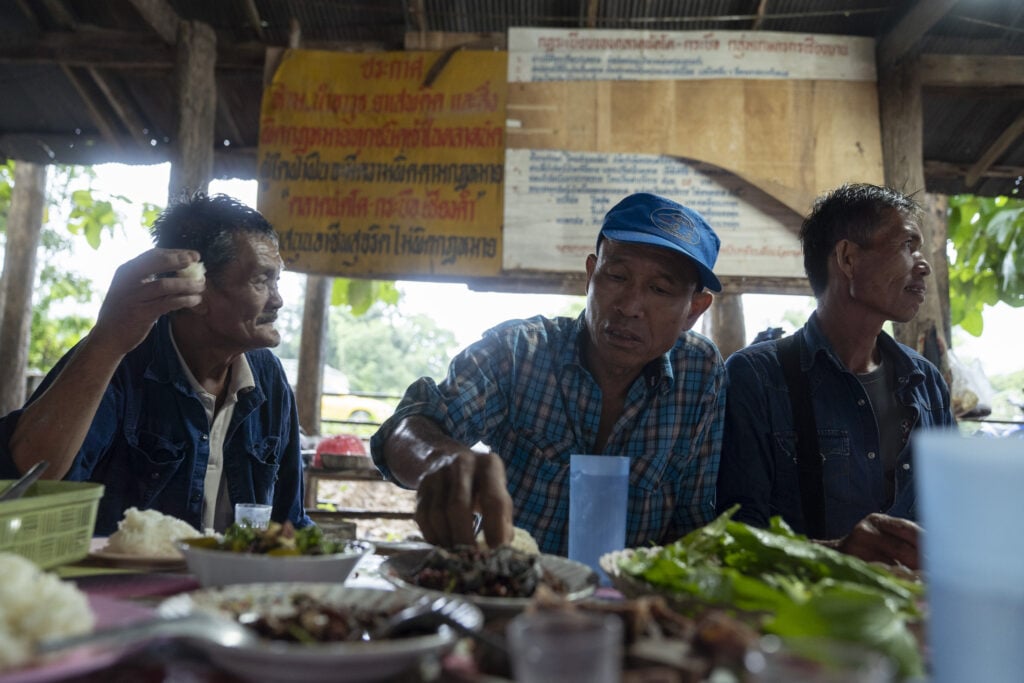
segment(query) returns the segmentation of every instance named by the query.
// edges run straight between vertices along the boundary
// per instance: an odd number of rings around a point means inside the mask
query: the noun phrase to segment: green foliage
[[[949,268],[951,322],[974,336],[981,336],[984,327],[982,313],[985,306],[992,306],[1001,301],[1015,307],[1024,306],[1024,200],[1001,197],[989,198],[970,195],[954,195],[949,198],[948,237],[952,252]]]
[[[455,337],[451,331],[439,328],[433,320],[426,316],[405,317],[397,315],[388,315],[389,310],[379,304],[359,318],[339,308],[332,308],[330,316],[329,346],[327,350],[328,362],[342,370],[348,376],[351,391],[401,395],[410,383],[422,376],[440,377],[445,374],[451,353],[457,349]]]
[[[400,294],[393,281],[384,281],[361,279],[333,278],[330,306],[348,306],[356,317],[366,313],[375,302],[379,301],[387,305],[397,305]]]
[[[37,281],[33,305],[28,362],[29,368],[45,372],[89,331],[94,321],[83,316],[61,312],[62,305],[89,303],[94,295],[91,281],[52,265],[55,256],[71,252],[73,245],[72,240],[82,238],[94,249],[98,249],[104,236],[115,237],[117,229],[123,227],[123,219],[114,208],[114,204],[131,204],[131,200],[121,195],[100,196],[93,187],[95,173],[90,167],[50,166],[44,217],[44,227],[40,236]],[[10,204],[14,179],[14,161],[0,165],[0,232],[6,233],[6,220]]]

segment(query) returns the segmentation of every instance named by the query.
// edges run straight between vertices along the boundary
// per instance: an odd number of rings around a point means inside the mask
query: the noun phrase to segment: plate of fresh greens
[[[628,597],[663,595],[677,610],[694,613],[709,607],[730,607],[748,615],[763,632],[786,638],[820,637],[855,643],[886,654],[896,663],[902,676],[922,676],[925,666],[914,630],[921,621],[924,585],[879,566],[828,548],[792,531],[778,516],[766,530],[731,520],[735,507],[707,525],[666,546],[630,549],[607,554],[599,562],[615,587]]]

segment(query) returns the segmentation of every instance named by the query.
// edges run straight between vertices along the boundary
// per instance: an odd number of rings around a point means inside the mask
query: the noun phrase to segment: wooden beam
[[[411,0],[408,5],[408,10],[411,23],[414,28],[416,33],[425,34],[429,28],[429,24],[427,20],[424,0]]]
[[[155,31],[163,42],[168,45],[176,45],[179,26],[181,19],[171,5],[164,0],[129,0],[148,25]]]
[[[83,81],[72,71],[71,67],[61,64],[60,68],[81,99],[90,118],[105,141],[116,149],[120,150],[121,146],[116,133]]]
[[[169,186],[169,199],[173,201],[184,192],[205,191],[212,177],[214,144],[213,140],[217,98],[215,73],[216,53],[216,36],[212,28],[202,22],[183,22],[179,31],[176,99],[177,103],[177,129],[173,144],[173,152]]]
[[[263,21],[254,0],[242,0],[243,4],[243,9],[257,39],[262,43],[266,43],[266,36],[263,27]]]
[[[925,160],[924,165],[926,177],[965,177],[970,169],[970,164],[956,163],[938,160]],[[1024,176],[1024,166],[993,165],[986,168],[980,177],[991,178],[1016,178]]]
[[[768,0],[760,0],[756,12],[756,17],[752,23],[751,30],[758,31],[762,29],[767,10],[767,4]]]
[[[25,376],[28,357],[29,335],[32,319],[32,305],[38,250],[44,215],[47,165],[18,161],[14,169],[14,184],[11,190],[3,267],[3,286],[0,290],[0,307],[3,311],[3,319],[0,325],[0,350],[4,359],[4,371],[0,377],[0,411],[4,414],[21,407],[25,399]]]
[[[103,94],[111,108],[118,117],[128,133],[140,147],[146,148],[150,147],[150,136],[146,135],[142,130],[153,128],[141,119],[133,103],[120,85],[95,68],[89,68],[88,72],[99,89]]]
[[[587,0],[585,26],[588,28],[597,28],[597,18],[599,10],[600,0]]]
[[[238,126],[230,106],[219,87],[217,90],[217,110],[221,120],[228,132],[228,138],[232,146],[241,145],[245,142],[244,138]],[[219,148],[223,141],[215,141]]]
[[[1024,109],[1018,116],[1000,135],[993,143],[970,168],[965,178],[965,184],[968,189],[973,188],[991,165],[1006,152],[1011,145],[1024,134]]]
[[[923,36],[939,21],[940,21],[959,0],[917,0],[894,26],[879,40],[876,52],[878,70],[888,68],[900,60],[913,50]]]
[[[428,31],[424,34],[409,32],[405,33],[404,50],[444,50],[463,45],[464,49],[494,50],[507,50],[507,35],[503,33],[473,33]]]
[[[75,32],[50,32],[28,39],[16,39],[0,42],[0,63],[49,64],[60,62],[73,66],[85,67],[94,66],[109,69],[173,69],[175,64],[174,48],[131,31],[83,28]],[[262,70],[267,47],[260,42],[245,42],[217,44],[217,68],[221,70],[235,69],[250,70]],[[356,52],[398,49],[403,46],[369,41],[340,42],[335,41],[304,42],[304,48]]]
[[[920,60],[922,87],[945,87],[996,88],[1024,86],[1024,56],[995,55],[954,55],[924,54]]]

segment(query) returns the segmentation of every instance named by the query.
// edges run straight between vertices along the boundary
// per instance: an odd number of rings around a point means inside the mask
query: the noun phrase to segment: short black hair
[[[805,271],[815,297],[824,294],[828,281],[828,262],[836,244],[843,239],[848,239],[861,246],[868,244],[874,233],[882,226],[887,212],[896,211],[905,219],[920,224],[922,213],[920,205],[911,197],[892,188],[863,183],[842,185],[817,199],[811,212],[802,223],[799,237],[802,245]]]
[[[206,269],[208,278],[216,278],[224,266],[236,258],[235,234],[248,233],[264,237],[278,244],[278,234],[262,214],[232,197],[221,194],[210,196],[202,192],[196,192],[169,206],[156,220],[150,231],[155,247],[178,249],[189,249],[198,251]]]

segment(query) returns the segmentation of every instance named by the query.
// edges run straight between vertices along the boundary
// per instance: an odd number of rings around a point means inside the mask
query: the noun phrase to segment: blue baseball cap
[[[683,254],[692,260],[699,271],[701,287],[716,292],[722,291],[721,283],[712,271],[718,256],[720,241],[715,232],[699,213],[664,197],[648,193],[636,193],[625,198],[608,211],[604,219],[597,243],[604,237],[619,242],[643,244],[666,248]]]

